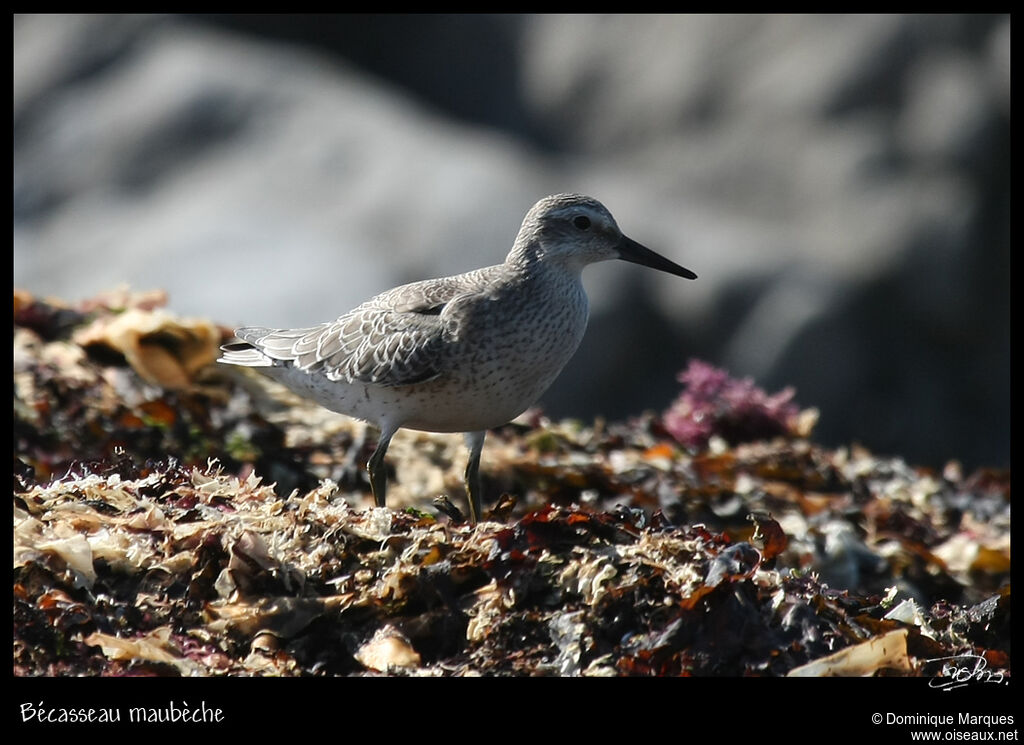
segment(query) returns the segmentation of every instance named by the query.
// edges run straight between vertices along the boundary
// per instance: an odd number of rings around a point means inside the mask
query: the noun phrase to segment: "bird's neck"
[[[567,260],[569,257],[556,255],[545,251],[542,244],[536,242],[528,244],[515,246],[506,258],[505,264],[512,271],[525,278],[530,278],[562,281],[571,280],[579,281],[583,265]]]

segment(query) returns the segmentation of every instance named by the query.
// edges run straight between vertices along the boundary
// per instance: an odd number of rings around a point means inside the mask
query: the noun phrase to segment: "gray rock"
[[[679,389],[674,374],[696,355],[773,389],[794,384],[800,404],[822,409],[818,437],[828,445],[855,441],[934,466],[955,457],[967,464],[1009,464],[1009,16],[495,16],[18,16],[15,20],[15,285],[75,300],[121,283],[168,289],[173,310],[230,324],[298,325],[326,320],[393,284],[493,264],[504,257],[526,209],[543,194],[572,190],[591,193],[609,205],[626,233],[698,272],[692,284],[617,263],[589,269],[593,325],[575,359],[543,401],[550,415],[620,417],[666,406]]]

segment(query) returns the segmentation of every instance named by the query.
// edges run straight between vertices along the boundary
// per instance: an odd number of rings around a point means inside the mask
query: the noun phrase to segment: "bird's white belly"
[[[439,432],[460,432],[481,430],[499,426],[514,418],[534,403],[534,397],[513,386],[494,384],[464,386],[453,380],[438,380],[408,386],[388,387],[357,382],[331,381],[324,377],[289,368],[262,368],[262,372],[282,383],[294,392],[312,400],[330,410],[381,426],[387,422],[408,428]]]

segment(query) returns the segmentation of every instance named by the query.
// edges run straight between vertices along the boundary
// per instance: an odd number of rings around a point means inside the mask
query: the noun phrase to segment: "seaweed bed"
[[[460,437],[401,431],[390,448],[390,509],[373,508],[363,467],[375,441],[364,425],[295,399],[261,378],[211,364],[228,331],[207,321],[176,318],[164,309],[162,294],[121,290],[73,307],[14,292],[14,674],[21,676],[666,676],[862,675],[936,677],[946,674],[941,658],[966,656],[993,681],[1010,677],[1010,476],[1006,470],[983,469],[966,475],[954,461],[937,473],[857,447],[824,449],[812,441],[816,412],[797,408],[791,390],[772,395],[696,360],[682,373],[679,399],[629,422],[550,422],[534,410],[490,434],[481,467],[489,515],[475,528],[462,520],[464,454]]]

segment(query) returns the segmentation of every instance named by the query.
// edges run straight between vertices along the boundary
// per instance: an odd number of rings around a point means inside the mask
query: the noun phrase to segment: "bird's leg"
[[[475,525],[481,517],[481,500],[482,496],[479,472],[480,459],[486,431],[466,432],[464,436],[470,454],[465,473],[465,480],[468,496],[470,515],[470,522]]]
[[[391,427],[382,427],[379,441],[375,450],[368,461],[367,466],[372,493],[377,507],[384,507],[386,498],[387,474],[384,458],[390,442],[397,428]]]

